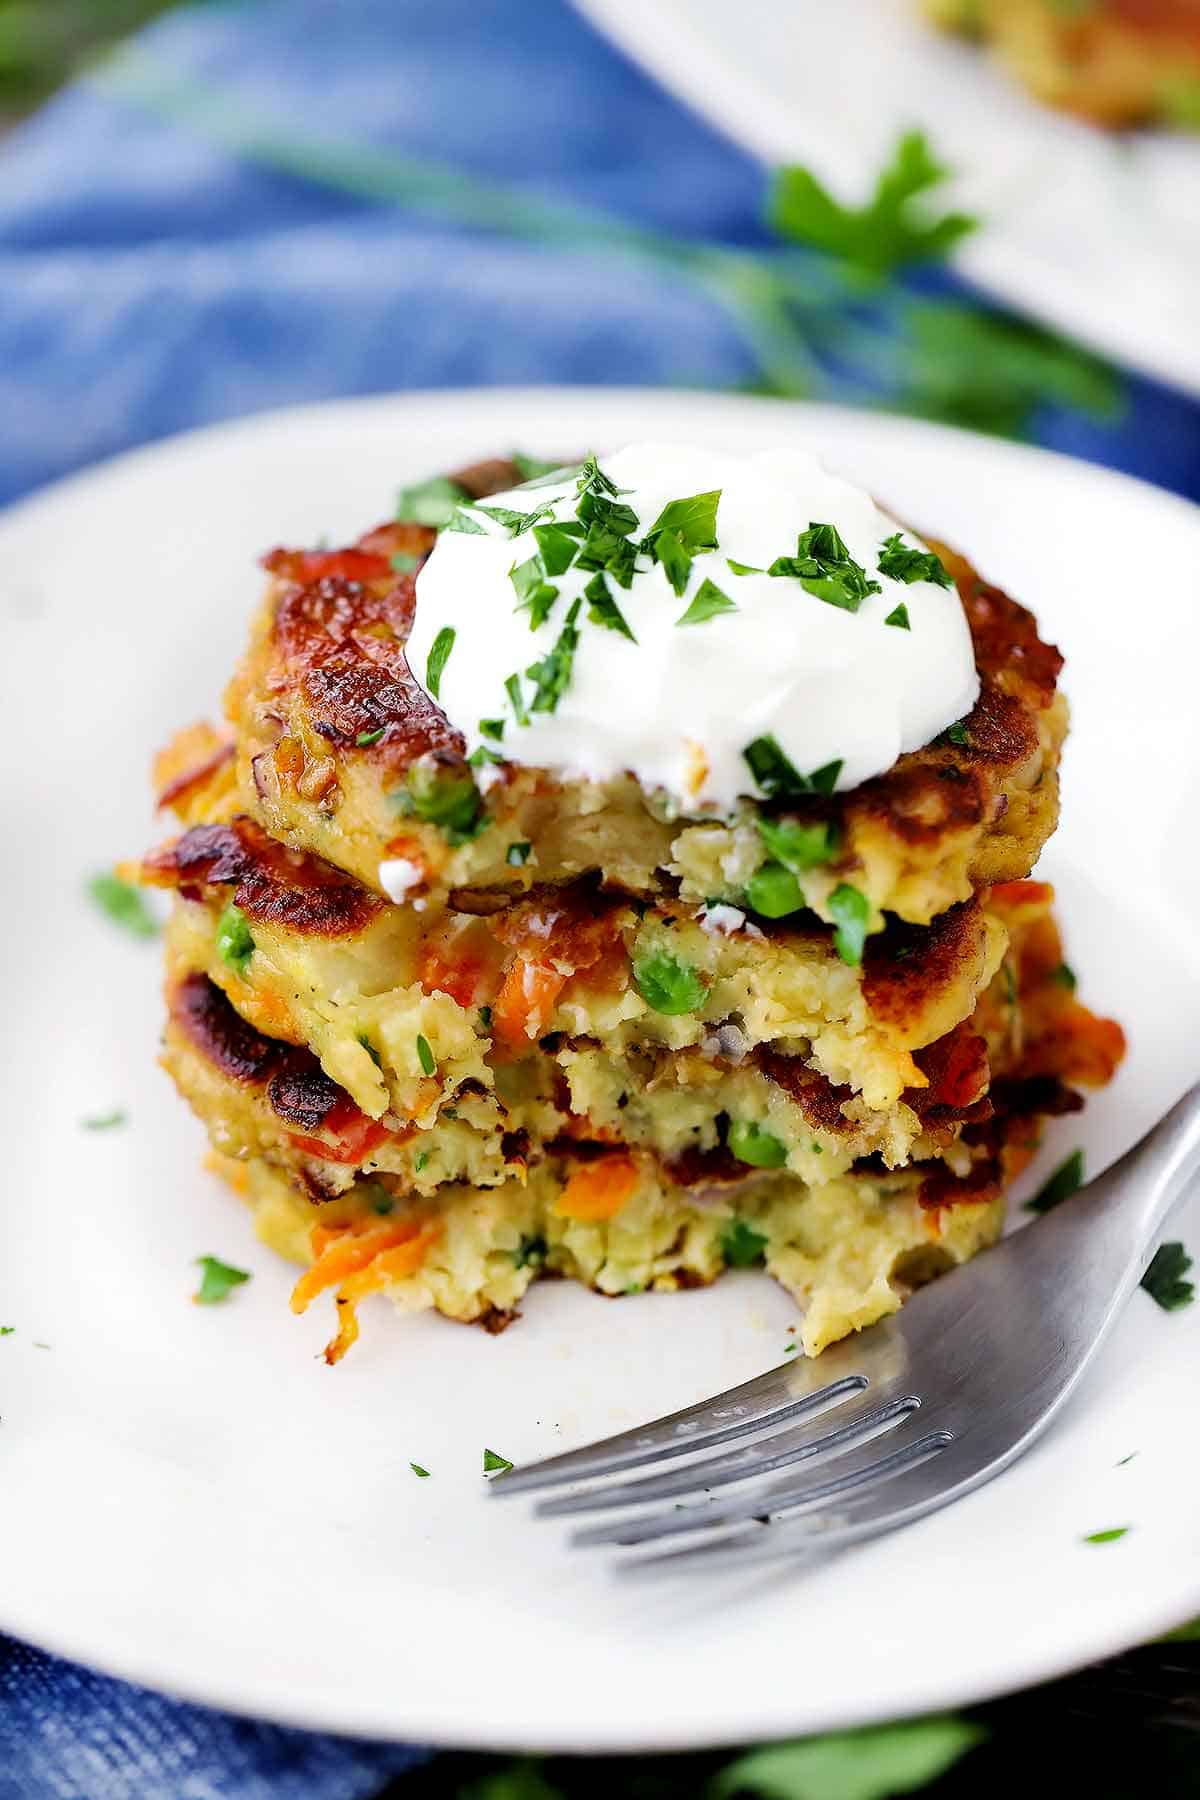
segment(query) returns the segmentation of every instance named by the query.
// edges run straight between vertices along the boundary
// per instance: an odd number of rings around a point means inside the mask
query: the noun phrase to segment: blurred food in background
[[[1200,0],[920,0],[924,8],[937,24],[987,42],[1002,62],[1037,98],[1101,125],[1115,127],[1161,122],[1200,130]]]

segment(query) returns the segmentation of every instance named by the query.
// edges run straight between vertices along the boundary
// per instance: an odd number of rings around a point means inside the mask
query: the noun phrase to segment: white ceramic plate
[[[263,546],[352,534],[387,513],[398,482],[515,445],[552,454],[639,437],[704,439],[738,448],[801,440],[919,524],[927,521],[1038,608],[1047,631],[1067,643],[1076,725],[1066,768],[1066,819],[1052,858],[1084,994],[1128,1023],[1133,1051],[1114,1088],[1054,1133],[1042,1170],[1082,1138],[1094,1170],[1141,1131],[1197,1073],[1200,768],[1194,674],[1200,647],[1200,512],[1151,488],[1052,456],[920,425],[742,398],[566,390],[413,395],[276,414],[170,441],[67,482],[0,519],[5,737],[10,748],[1,932],[7,1180],[0,1241],[0,1468],[0,1627],[111,1671],[216,1704],[314,1726],[465,1745],[628,1751],[757,1739],[949,1705],[1046,1677],[1144,1638],[1200,1610],[1199,1450],[1193,1418],[1200,1308],[1167,1316],[1139,1293],[1102,1363],[1047,1440],[1006,1476],[949,1511],[819,1569],[629,1590],[514,1503],[487,1502],[480,1473],[483,1447],[526,1461],[712,1392],[778,1362],[796,1309],[766,1277],[739,1274],[704,1292],[607,1302],[567,1283],[532,1292],[522,1322],[499,1339],[369,1302],[360,1345],[336,1371],[315,1358],[330,1329],[326,1308],[297,1320],[286,1307],[293,1272],[258,1245],[240,1205],[200,1167],[202,1134],[154,1064],[160,1015],[158,949],[123,938],[81,898],[84,874],[152,842],[146,759],[180,722],[210,713],[243,642]],[[254,1279],[220,1309],[191,1306],[195,1257],[209,1252],[254,1270]],[[81,1117],[127,1106],[127,1129],[90,1134]],[[1117,1545],[1086,1547],[1084,1534],[1123,1523],[1134,1529]]]
[[[1200,136],[1182,132],[1107,133],[1041,106],[973,45],[940,35],[923,20],[913,0],[578,0],[581,10],[654,75],[732,137],[769,163],[804,162],[845,199],[863,199],[901,132],[918,125],[959,177],[946,196],[984,219],[984,227],[964,242],[954,259],[961,273],[1010,304],[1136,369],[1200,395]]]

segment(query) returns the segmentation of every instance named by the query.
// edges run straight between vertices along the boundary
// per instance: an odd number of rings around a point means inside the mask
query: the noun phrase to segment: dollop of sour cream
[[[661,789],[680,810],[730,812],[739,798],[763,793],[745,751],[758,740],[770,738],[802,778],[825,770],[821,786],[843,791],[887,770],[901,753],[921,747],[971,709],[980,691],[970,635],[957,591],[932,579],[884,574],[885,542],[900,532],[900,549],[927,550],[860,489],[826,471],[812,455],[795,448],[742,455],[676,444],[637,443],[596,459],[607,486],[591,481],[597,499],[631,510],[617,515],[617,531],[639,546],[672,502],[716,493],[715,528],[703,531],[713,503],[689,511],[675,535],[691,561],[638,549],[627,587],[609,571],[578,565],[590,519],[579,520],[579,477],[574,469],[461,508],[419,574],[409,664],[474,751],[598,782],[628,771],[647,789]],[[766,573],[778,559],[797,558],[801,537],[812,525],[833,526],[862,579],[850,574],[848,587],[876,586],[851,609],[811,592],[796,573]],[[571,525],[577,559],[558,571],[571,539],[546,545],[534,531],[556,523]],[[532,630],[527,596],[536,581],[546,615]],[[494,513],[525,515],[548,509],[524,529]],[[715,538],[716,548],[688,547],[688,532]],[[625,628],[613,628],[613,603]]]

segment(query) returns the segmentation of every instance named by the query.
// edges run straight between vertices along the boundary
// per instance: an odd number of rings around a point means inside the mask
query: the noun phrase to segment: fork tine
[[[540,1501],[535,1509],[537,1515],[551,1517],[639,1504],[685,1495],[757,1476],[765,1476],[790,1465],[852,1447],[894,1424],[919,1407],[919,1398],[910,1394],[881,1406],[861,1406],[846,1415],[839,1410],[837,1427],[826,1432],[815,1431],[811,1421],[751,1441],[733,1451],[689,1463],[682,1469]]]
[[[614,1573],[626,1580],[701,1569],[708,1573],[833,1552],[913,1521],[943,1504],[944,1493],[937,1465],[944,1452],[922,1440],[909,1449],[917,1453],[881,1484],[869,1484],[858,1492],[826,1497],[838,1502],[835,1508],[821,1507],[819,1499],[765,1525],[746,1519],[717,1535],[645,1556],[623,1557],[613,1564]]]
[[[856,1372],[817,1387],[810,1365],[788,1363],[714,1398],[666,1416],[643,1427],[493,1477],[489,1485],[491,1493],[514,1494],[611,1473],[726,1443],[784,1420],[816,1415],[868,1388],[868,1377]]]
[[[633,1545],[724,1525],[751,1522],[783,1511],[804,1508],[841,1495],[849,1495],[900,1474],[939,1453],[952,1440],[949,1433],[934,1432],[881,1456],[871,1441],[837,1461],[835,1473],[820,1481],[801,1483],[788,1480],[750,1489],[732,1500],[709,1505],[698,1504],[592,1526],[572,1535],[571,1544],[581,1547],[610,1544]]]

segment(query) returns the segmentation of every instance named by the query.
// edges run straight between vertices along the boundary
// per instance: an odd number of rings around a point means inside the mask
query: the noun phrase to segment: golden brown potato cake
[[[844,794],[783,804],[744,801],[733,820],[681,816],[628,775],[602,783],[558,779],[546,771],[509,763],[488,771],[484,792],[464,758],[464,741],[408,669],[404,649],[416,605],[412,567],[435,541],[427,527],[399,524],[370,533],[347,551],[274,551],[265,561],[272,577],[245,659],[227,694],[227,708],[237,739],[237,777],[243,805],[274,838],[332,861],[371,888],[417,898],[453,896],[482,910],[537,883],[570,882],[590,872],[631,894],[746,902],[757,871],[773,865],[757,821],[786,819],[826,829],[828,850],[795,891],[794,902],[833,922],[832,895],[847,884],[867,898],[870,931],[882,929],[884,911],[923,925],[985,884],[1026,876],[1057,820],[1059,755],[1068,717],[1055,688],[1062,657],[1039,637],[1033,616],[948,550],[935,546],[956,582],[974,644],[982,691],[972,714],[927,748],[902,757],[889,772]]]

